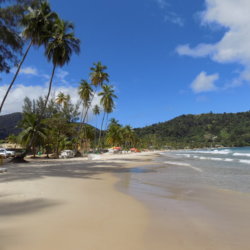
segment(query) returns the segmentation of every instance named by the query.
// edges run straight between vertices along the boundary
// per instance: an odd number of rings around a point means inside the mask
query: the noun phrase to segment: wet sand
[[[25,164],[8,166],[8,174],[0,174],[0,250],[40,250],[44,249],[63,250],[102,250],[164,250],[223,250],[249,250],[250,240],[250,195],[210,188],[181,186],[171,183],[166,189],[156,193],[149,189],[134,183],[133,176],[140,178],[141,174],[156,175],[157,167],[161,167],[161,163],[155,163],[151,161],[156,155],[155,153],[142,153],[144,154],[108,155],[96,160],[77,159],[71,160],[40,160]]]
[[[169,166],[163,163],[159,163],[155,166],[146,166],[141,168],[139,174],[133,172],[120,175],[121,179],[118,186],[119,189],[128,194],[133,196],[144,204],[148,208],[150,220],[148,230],[146,234],[150,236],[146,240],[146,250],[154,249],[163,250],[167,249],[176,250],[246,250],[250,249],[250,194],[224,190],[194,182],[191,178],[189,182],[183,183],[183,175],[190,171],[196,172],[191,168],[182,166]],[[171,173],[172,177],[168,179],[164,178]]]

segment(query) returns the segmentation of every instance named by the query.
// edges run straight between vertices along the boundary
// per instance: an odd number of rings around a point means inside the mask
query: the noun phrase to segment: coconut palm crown
[[[61,67],[68,63],[69,63],[71,57],[73,53],[79,54],[80,52],[80,40],[74,36],[74,26],[72,23],[63,20],[58,17],[56,17],[54,23],[54,25],[46,45],[45,55],[47,56],[48,60],[48,61],[52,61],[53,65],[57,66],[61,66]]]
[[[78,88],[78,93],[85,107],[88,107],[93,96],[93,89],[92,89],[90,84],[85,80],[82,80],[80,83],[79,90]]]
[[[99,106],[97,105],[95,105],[93,109],[94,110],[92,110],[94,115],[99,115],[101,111]]]
[[[67,104],[70,100],[70,95],[66,95],[62,92],[59,92],[56,98],[56,103],[60,105],[62,105],[63,103],[64,106],[67,105]]]
[[[101,103],[102,105],[105,113],[111,113],[113,110],[115,106],[114,102],[114,98],[118,98],[117,97],[114,93],[114,90],[112,85],[108,85],[104,84],[102,87],[102,92],[101,92],[97,95],[101,96],[100,104]]]
[[[49,4],[47,1],[43,1],[42,3],[41,1],[39,8],[34,9],[30,7],[28,9],[29,13],[25,15],[21,22],[22,26],[24,26],[24,31],[23,29],[22,36],[26,39],[31,40],[33,45],[41,46],[42,45],[47,43],[49,38],[49,34],[53,26],[53,21],[57,18],[57,14],[54,12],[52,12]]]
[[[92,85],[96,87],[101,86],[105,83],[103,82],[109,82],[109,74],[104,71],[108,68],[106,66],[102,65],[101,61],[96,63],[94,63],[94,67],[92,67],[89,69],[93,72],[90,73],[90,77]]]

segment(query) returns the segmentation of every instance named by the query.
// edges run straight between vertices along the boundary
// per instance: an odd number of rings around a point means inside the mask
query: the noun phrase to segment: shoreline
[[[229,250],[248,249],[250,242],[249,238],[250,232],[250,195],[246,193],[231,191],[205,185],[198,185],[193,183],[182,185],[177,181],[180,173],[185,174],[188,170],[193,174],[192,169],[184,165],[167,165],[164,158],[164,162],[157,162],[158,166],[152,167],[156,171],[151,178],[151,172],[152,168],[144,167],[149,173],[141,171],[140,176],[130,175],[129,180],[122,180],[130,185],[129,190],[124,183],[118,188],[131,195],[144,204],[149,210],[150,223],[147,233],[150,237],[148,238],[146,250],[154,249],[165,250],[166,246],[172,250],[198,250],[202,249],[211,250]],[[165,185],[161,185],[162,179],[157,179],[160,174],[173,174],[177,169],[176,183],[172,182]],[[159,171],[163,169],[165,172]]]
[[[80,159],[33,161],[28,164],[10,166],[8,174],[0,175],[0,250],[39,250],[46,249],[65,250],[69,249],[122,250],[149,250],[156,249],[163,250],[167,248],[173,250],[229,250],[247,249],[250,243],[248,236],[250,232],[249,222],[250,218],[250,197],[240,194],[217,189],[209,189],[200,186],[196,189],[181,186],[171,183],[165,188],[155,190],[145,182],[144,176],[152,176],[157,179],[157,173],[162,167],[163,162],[153,161],[156,157],[160,156],[159,152],[147,152],[138,154],[110,155],[104,155],[99,159],[94,160]],[[193,171],[192,169],[181,166],[175,167],[171,168],[185,171]],[[146,185],[137,184],[137,180]]]

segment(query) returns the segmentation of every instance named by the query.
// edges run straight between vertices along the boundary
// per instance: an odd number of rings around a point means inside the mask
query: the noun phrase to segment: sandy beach
[[[71,249],[102,250],[147,250],[151,249],[192,250],[209,249],[214,250],[247,249],[250,242],[248,236],[250,232],[249,225],[250,218],[249,214],[250,202],[249,196],[214,190],[204,189],[190,193],[175,186],[169,192],[170,196],[159,199],[153,196],[133,194],[133,186],[128,193],[127,186],[128,176],[139,166],[156,166],[161,167],[159,163],[152,162],[158,153],[143,153],[139,154],[109,155],[95,159],[41,160],[32,160],[29,164],[8,165],[8,172],[0,175],[0,250],[58,250]]]
[[[72,249],[76,250],[85,249],[145,249],[144,242],[145,232],[149,223],[147,211],[140,202],[118,191],[114,187],[118,180],[112,173],[116,173],[129,171],[128,167],[135,165],[139,160],[143,165],[151,156],[137,156],[134,163],[135,156],[129,155],[125,160],[113,156],[106,156],[106,160],[89,161],[85,159],[63,160],[35,160],[27,164],[13,165],[8,165],[8,173],[0,175],[0,215],[1,219],[0,230],[0,250],[17,250]]]

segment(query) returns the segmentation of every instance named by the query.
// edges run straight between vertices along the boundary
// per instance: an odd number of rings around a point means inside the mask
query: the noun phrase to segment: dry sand
[[[116,190],[114,186],[118,179],[111,174],[129,171],[125,166],[129,162],[136,164],[133,160],[139,160],[134,155],[118,156],[112,156],[105,156],[105,161],[91,161],[75,159],[71,160],[38,160],[25,164],[8,166],[8,173],[0,175],[0,250],[69,250],[97,250],[101,249],[106,250],[145,249],[144,242],[145,232],[148,227],[149,220],[146,208],[133,198]],[[141,154],[139,159],[142,163],[152,157]]]
[[[155,156],[155,153],[142,153],[140,154],[106,155],[94,160],[81,159],[61,160],[33,160],[30,164],[8,165],[8,174],[0,174],[0,250],[156,250],[241,250],[246,250],[250,249],[249,209],[250,207],[249,196],[242,195],[216,190],[201,190],[191,194],[173,187],[171,199],[159,200],[146,197],[138,200],[122,192],[117,191],[118,175],[131,173],[129,168],[148,164],[152,165],[151,159]]]

